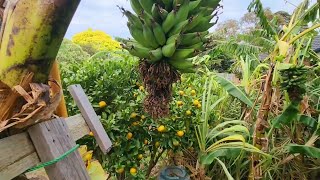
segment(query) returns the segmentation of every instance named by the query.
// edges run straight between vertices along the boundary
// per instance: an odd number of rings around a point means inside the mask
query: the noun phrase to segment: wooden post
[[[82,85],[72,85],[68,87],[68,89],[76,103],[80,110],[82,115],[86,122],[89,128],[93,133],[102,152],[105,154],[110,151],[111,147],[112,147],[112,143],[110,139],[106,133],[102,125],[89,100],[81,86]]]
[[[28,132],[39,157],[42,163],[47,162],[59,157],[66,152],[71,149],[76,145],[70,134],[66,122],[62,119],[59,118],[37,124],[28,129]],[[51,180],[68,180],[72,179],[81,180],[88,180],[90,179],[78,150],[70,154],[64,159],[52,165],[45,167],[47,173],[50,179]]]

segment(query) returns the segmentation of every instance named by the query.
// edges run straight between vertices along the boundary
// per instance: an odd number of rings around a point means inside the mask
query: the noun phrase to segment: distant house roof
[[[313,41],[312,46],[311,46],[314,51],[318,53],[320,52],[320,35],[319,35],[315,37]]]

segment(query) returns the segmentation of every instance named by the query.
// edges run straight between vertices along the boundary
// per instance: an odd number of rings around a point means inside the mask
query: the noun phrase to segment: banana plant
[[[223,100],[227,98],[226,96],[218,97],[213,94],[213,88],[218,88],[219,84],[215,81],[215,77],[211,75],[206,81],[205,87],[202,98],[202,112],[200,124],[195,126],[197,140],[200,151],[199,154],[199,161],[201,165],[200,168],[205,169],[205,165],[211,165],[215,160],[221,165],[227,176],[229,180],[233,179],[223,163],[219,158],[226,157],[229,151],[237,151],[238,149],[250,152],[258,153],[269,156],[247,142],[245,138],[250,136],[249,130],[247,128],[244,121],[238,120],[233,120],[224,122],[219,124],[215,127],[211,129],[209,122],[210,114],[214,112],[214,111]]]
[[[139,67],[148,95],[144,102],[144,110],[154,118],[166,117],[169,113],[169,108],[168,104],[171,98],[172,83],[178,81],[180,77],[180,73],[192,73],[196,71],[196,67],[190,58],[195,56],[205,50],[205,43],[207,40],[208,30],[217,23],[217,17],[221,0],[197,0],[193,1],[189,0],[129,0],[134,12],[133,14],[123,8],[119,8],[128,19],[127,25],[131,34],[134,39],[126,40],[121,46],[133,55],[138,57],[142,60]]]

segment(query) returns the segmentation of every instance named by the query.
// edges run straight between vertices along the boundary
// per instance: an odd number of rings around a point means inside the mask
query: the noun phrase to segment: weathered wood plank
[[[69,129],[70,133],[72,137],[75,141],[90,133],[90,130],[86,123],[81,114],[80,114],[73,116],[66,119],[66,122]]]
[[[97,142],[100,148],[104,154],[105,154],[110,151],[111,147],[112,147],[112,143],[110,139],[104,129],[102,125],[89,100],[81,86],[82,85],[72,85],[68,87],[68,89],[76,103],[81,112],[81,113],[90,129],[94,134]]]
[[[76,145],[70,134],[65,120],[57,118],[57,119],[52,120],[40,123],[33,126],[28,129],[28,132],[39,157],[42,162],[47,162],[59,157],[66,152],[71,149]],[[84,180],[88,180],[90,179],[85,166],[80,155],[78,151],[75,151],[70,154],[64,159],[52,165],[45,167],[46,171],[48,175],[51,180],[66,180],[71,179]]]
[[[0,180],[2,180],[2,177],[7,177],[3,179],[11,179],[20,174],[26,170],[40,163],[40,161],[36,153],[35,149],[29,136],[27,133],[23,133],[15,135],[0,140],[0,154],[7,154],[4,156],[0,156]],[[66,119],[66,123],[73,139],[75,141],[81,138],[89,133],[90,131],[85,121],[81,115],[76,115]]]

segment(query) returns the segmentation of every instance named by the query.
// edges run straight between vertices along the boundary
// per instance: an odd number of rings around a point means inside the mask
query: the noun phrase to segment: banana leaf
[[[299,112],[298,105],[298,103],[294,102],[292,102],[283,112],[282,114],[277,117],[276,118],[272,123],[272,126],[276,128],[280,128],[281,126],[281,124],[288,124],[294,120],[297,116]]]
[[[237,98],[250,107],[253,108],[253,103],[246,95],[246,94],[242,91],[235,85],[230,81],[220,76],[216,76],[216,79],[221,86],[231,95]]]
[[[314,128],[316,128],[318,124],[317,125],[317,121],[313,118],[305,115],[298,115],[298,121],[304,124],[309,127]]]
[[[318,148],[313,147],[309,146],[294,144],[289,144],[291,145],[287,145],[287,148],[290,154],[300,153],[301,154],[311,157],[316,158],[320,158],[320,149]]]

